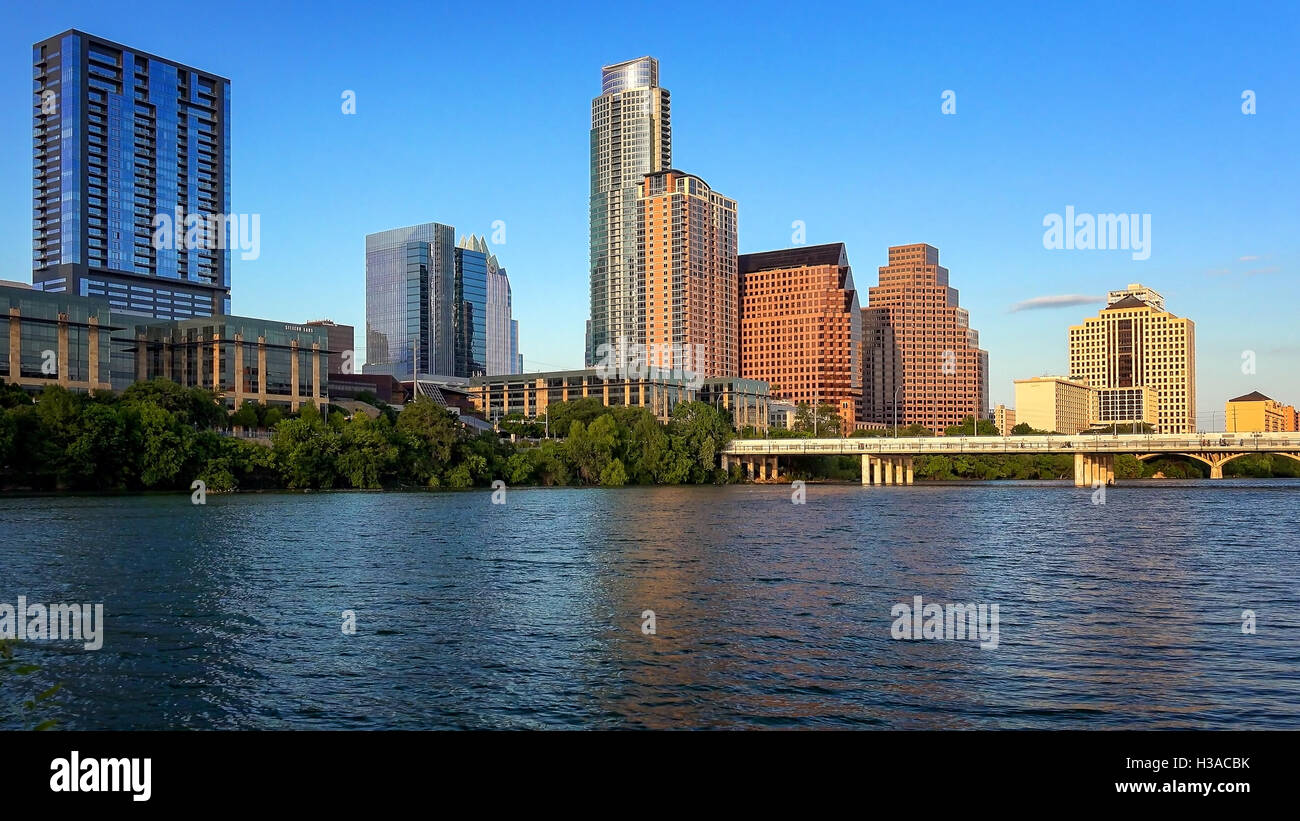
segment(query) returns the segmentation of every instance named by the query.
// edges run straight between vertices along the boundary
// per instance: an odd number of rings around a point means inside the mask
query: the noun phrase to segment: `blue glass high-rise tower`
[[[230,313],[230,250],[250,252],[256,248],[258,224],[230,219],[230,85],[227,79],[72,29],[33,46],[33,285],[39,290],[105,298],[117,312],[176,319]]]

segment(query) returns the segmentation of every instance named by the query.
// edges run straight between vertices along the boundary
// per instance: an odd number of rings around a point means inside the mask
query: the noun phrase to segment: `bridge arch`
[[[1287,457],[1300,462],[1300,453],[1277,451],[1242,451],[1240,452],[1211,452],[1153,453],[1135,454],[1136,459],[1143,461],[1161,457],[1180,456],[1203,463],[1210,468],[1210,478],[1216,479],[1223,478],[1223,466],[1235,459],[1255,453],[1266,453],[1274,455]]]

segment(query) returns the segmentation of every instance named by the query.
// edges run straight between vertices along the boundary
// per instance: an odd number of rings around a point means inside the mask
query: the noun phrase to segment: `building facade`
[[[701,178],[675,170],[646,174],[635,206],[638,228],[635,245],[636,314],[629,341],[645,346],[647,364],[663,368],[683,369],[707,378],[739,376],[739,308],[737,274],[737,202],[711,190]],[[687,361],[673,361],[680,355]]]
[[[1283,432],[1296,430],[1296,408],[1272,399],[1257,391],[1252,392],[1229,400],[1225,403],[1225,430],[1229,432]]]
[[[888,248],[888,265],[879,268],[879,284],[868,289],[868,310],[863,312],[866,347],[863,353],[864,422],[893,425],[896,413],[899,426],[919,424],[941,435],[947,427],[961,424],[965,418],[988,419],[988,353],[979,348],[979,333],[970,327],[967,311],[960,307],[957,290],[949,286],[949,271],[938,264],[938,248],[922,243]]]
[[[551,404],[593,397],[609,407],[642,407],[650,409],[661,422],[668,422],[678,403],[697,400],[698,391],[693,382],[686,379],[612,376],[606,379],[593,369],[509,375],[490,375],[472,378],[469,382],[469,394],[476,410],[494,425],[509,414],[518,414],[527,419],[543,418]]]
[[[1156,392],[1158,407],[1158,428],[1160,433],[1188,433],[1196,431],[1195,327],[1190,319],[1178,317],[1164,309],[1164,299],[1156,292],[1139,284],[1131,284],[1125,289],[1110,292],[1107,306],[1095,317],[1086,318],[1082,325],[1071,326],[1068,331],[1071,380],[1085,381],[1096,390],[1115,388],[1150,387]]]
[[[355,326],[339,324],[327,319],[309,321],[303,324],[310,326],[318,326],[325,329],[327,346],[330,352],[328,358],[328,373],[333,374],[352,374],[358,371],[355,355]]]
[[[1139,425],[1150,426],[1153,430],[1159,426],[1158,397],[1155,391],[1148,386],[1098,389],[1092,391],[1092,408],[1091,419],[1093,426],[1100,427],[1110,426],[1114,429],[1121,429],[1127,426],[1131,429]]]
[[[745,378],[769,383],[772,397],[798,404],[831,404],[839,410],[845,432],[853,430],[860,419],[862,396],[862,315],[845,247],[841,242],[744,255],[739,258],[741,303],[740,344],[740,374]]]
[[[0,334],[0,379],[35,391],[52,384],[79,391],[122,390],[137,382],[165,377],[183,386],[208,389],[230,409],[249,401],[298,409],[309,400],[322,407],[329,400],[327,328],[224,315],[183,320],[158,319],[129,314],[114,314],[106,300],[0,285],[0,307],[8,321],[7,333]]]
[[[1035,430],[1073,435],[1089,429],[1092,404],[1092,392],[1087,383],[1074,381],[1058,376],[1046,376],[1015,380],[1015,415],[1018,423],[1025,423]]]
[[[401,379],[410,379],[414,374],[451,377],[455,370],[455,254],[454,228],[435,222],[369,234],[366,238],[366,362],[363,372],[389,374]]]
[[[636,280],[638,234],[637,199],[646,175],[664,170],[671,166],[670,94],[659,86],[659,62],[650,56],[603,67],[601,95],[593,99],[590,138],[590,331],[587,336],[586,366],[593,366],[598,360],[597,350],[603,345],[629,345],[637,342],[639,284]]]
[[[257,240],[258,224],[230,215],[230,83],[226,78],[71,29],[33,46],[33,284],[39,291],[103,297],[114,310],[158,318],[182,319],[230,312],[230,249]]]
[[[511,374],[521,372],[518,361],[517,323],[512,316],[512,290],[506,269],[500,266],[495,255],[488,254],[486,304],[486,374]],[[480,238],[470,237],[480,250],[487,251],[486,243]]]
[[[768,429],[770,396],[768,383],[757,380],[730,377],[703,379],[698,392],[698,401],[705,402],[730,414],[733,428],[738,431],[750,428],[758,432],[764,432]]]
[[[455,279],[454,283],[453,312],[455,361],[453,375],[464,378],[487,373],[488,326],[487,313],[487,295],[490,254],[477,243],[463,237],[454,250]]]
[[[1000,435],[1004,436],[1008,436],[1017,423],[1017,415],[1015,409],[1007,407],[999,403],[994,409],[993,419]]]

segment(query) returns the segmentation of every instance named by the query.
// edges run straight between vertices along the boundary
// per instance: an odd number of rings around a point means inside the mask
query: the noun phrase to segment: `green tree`
[[[456,419],[451,414],[427,397],[420,397],[408,404],[398,415],[396,429],[402,444],[403,474],[409,480],[422,485],[437,486],[441,475],[449,466],[452,455],[452,449],[458,435]]]

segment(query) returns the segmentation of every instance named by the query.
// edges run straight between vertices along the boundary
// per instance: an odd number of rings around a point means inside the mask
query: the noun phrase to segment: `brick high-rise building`
[[[879,268],[879,285],[868,289],[868,306],[863,312],[864,421],[869,424],[906,425],[919,424],[939,433],[971,416],[981,420],[988,417],[988,353],[979,348],[978,332],[970,328],[967,311],[959,306],[957,289],[949,287],[948,270],[938,264],[938,249],[925,243],[890,247],[888,253],[889,265]]]
[[[701,178],[672,169],[645,175],[637,202],[636,278],[640,285],[632,342],[646,345],[648,364],[690,370],[707,378],[739,376],[739,315],[737,265],[737,202],[714,192]],[[674,361],[667,351],[687,352],[689,360]]]
[[[1095,389],[1150,387],[1156,392],[1159,433],[1189,433],[1196,430],[1195,327],[1190,319],[1179,317],[1165,310],[1163,296],[1140,284],[1130,284],[1127,288],[1109,292],[1107,305],[1098,316],[1085,318],[1083,325],[1071,326],[1068,333],[1071,379],[1085,380]]]
[[[813,405],[825,403],[838,407],[846,431],[853,431],[859,418],[862,393],[862,376],[859,357],[861,345],[861,311],[845,247],[842,242],[743,255],[739,257],[741,315],[740,376],[769,383],[772,398]]]

